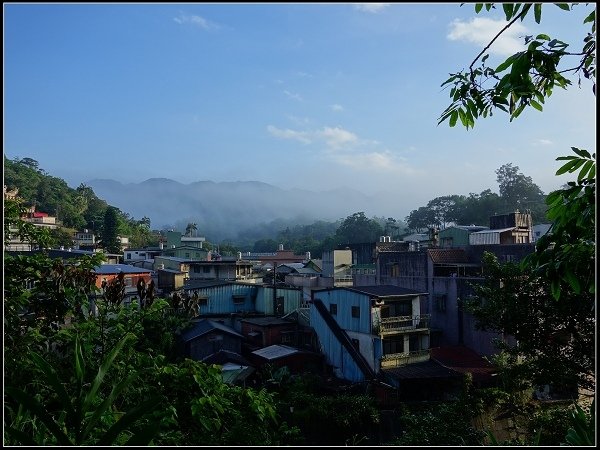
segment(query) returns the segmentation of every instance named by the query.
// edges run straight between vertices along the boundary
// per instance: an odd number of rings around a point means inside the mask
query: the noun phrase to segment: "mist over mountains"
[[[108,179],[96,179],[86,182],[99,197],[139,220],[145,216],[150,218],[152,229],[172,228],[183,232],[189,222],[196,223],[198,235],[206,236],[208,240],[214,242],[236,238],[240,231],[279,219],[284,223],[307,224],[318,220],[333,221],[363,210],[367,216],[384,215],[386,201],[351,189],[340,189],[324,191],[313,191],[301,189],[282,189],[266,183],[255,181],[218,182],[202,181],[186,184],[165,178],[152,178],[140,183],[123,183]]]

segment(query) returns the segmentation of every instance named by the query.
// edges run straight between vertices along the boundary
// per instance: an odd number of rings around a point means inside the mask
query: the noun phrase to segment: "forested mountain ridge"
[[[18,189],[18,196],[28,206],[35,206],[36,211],[43,212],[56,217],[62,227],[51,231],[57,245],[71,246],[72,242],[72,232],[88,228],[102,237],[105,215],[111,204],[96,195],[91,187],[82,183],[76,189],[69,187],[63,179],[52,176],[39,167],[39,163],[32,158],[28,158],[10,160],[4,156],[4,184],[9,189]],[[131,246],[158,245],[158,236],[150,231],[150,220],[145,216],[138,220],[126,213],[115,207],[117,214],[117,232],[121,235],[129,237]]]

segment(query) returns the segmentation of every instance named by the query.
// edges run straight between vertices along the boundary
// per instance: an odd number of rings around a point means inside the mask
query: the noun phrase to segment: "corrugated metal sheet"
[[[205,305],[199,305],[199,314],[228,314],[243,311],[255,311],[254,300],[258,286],[235,284],[223,284],[218,286],[206,287],[200,287],[186,291],[190,296],[197,292],[199,297],[206,297],[207,301]],[[236,298],[234,303],[234,295]]]
[[[314,298],[320,299],[324,304],[328,311],[331,311],[330,304],[337,304],[337,312],[333,317],[342,329],[362,333],[366,333],[370,334],[372,325],[370,296],[367,294],[353,291],[346,289],[331,289],[333,290],[317,291],[314,294]],[[352,316],[352,307],[358,307],[360,312],[360,317],[356,318]]]
[[[323,318],[313,306],[310,311],[310,316],[311,326],[315,331],[318,337],[320,346],[320,352],[325,355],[326,362],[335,369],[334,371],[338,377],[354,382],[364,381],[365,377],[362,371],[354,360],[344,348],[340,341],[337,339]]]
[[[478,232],[472,233],[469,236],[469,241],[470,245],[479,245],[500,244],[500,237],[501,233],[503,233],[514,230],[514,226],[513,228],[509,228],[490,230],[486,230]]]
[[[276,297],[283,297],[283,310],[282,315],[285,315],[295,310],[301,306],[302,296],[302,289],[277,287],[276,290]],[[274,315],[273,304],[273,287],[269,286],[259,286],[257,293],[255,311],[261,313],[268,315]]]
[[[252,353],[268,360],[272,360],[284,357],[299,352],[299,350],[294,348],[283,345],[273,345],[254,351]]]

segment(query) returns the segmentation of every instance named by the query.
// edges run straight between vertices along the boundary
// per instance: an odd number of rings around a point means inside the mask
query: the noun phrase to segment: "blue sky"
[[[589,82],[553,94],[542,113],[528,109],[512,124],[504,113],[478,122],[473,130],[436,123],[450,99],[440,86],[450,73],[466,67],[505,21],[501,11],[475,14],[473,5],[445,4],[190,4],[4,4],[4,150],[6,157],[32,157],[50,174],[63,178],[73,187],[95,178],[110,178],[125,182],[138,182],[155,177],[169,178],[185,183],[208,179],[216,181],[258,180],[284,188],[319,190],[345,187],[391,199],[388,210],[367,212],[402,217],[436,196],[497,190],[495,170],[507,162],[517,166],[547,193],[568,181],[568,177],[555,177],[556,157],[568,154],[571,145],[595,151],[595,100]],[[492,47],[489,61],[498,63],[510,53],[522,49],[523,35],[543,32],[579,47],[588,27],[581,24],[591,8],[580,5],[570,14],[552,5],[545,5],[540,26],[530,18]]]

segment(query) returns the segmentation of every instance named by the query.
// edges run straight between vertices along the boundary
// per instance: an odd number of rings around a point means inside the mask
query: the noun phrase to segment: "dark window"
[[[193,272],[196,273],[200,273],[200,267],[198,266],[193,266]]]
[[[207,266],[204,266],[203,268],[203,272],[206,274],[211,272],[211,267]]]
[[[360,316],[360,307],[358,306],[352,306],[351,313],[353,318],[359,318]]]
[[[335,315],[337,314],[337,304],[330,304],[329,310],[330,314]]]
[[[236,304],[241,304],[245,302],[246,295],[233,295],[233,303]]]
[[[198,300],[198,306],[206,306],[208,303],[208,297],[199,297]]]
[[[436,311],[441,312],[445,312],[446,310],[446,295],[444,294],[435,294],[434,296],[434,300]]]

